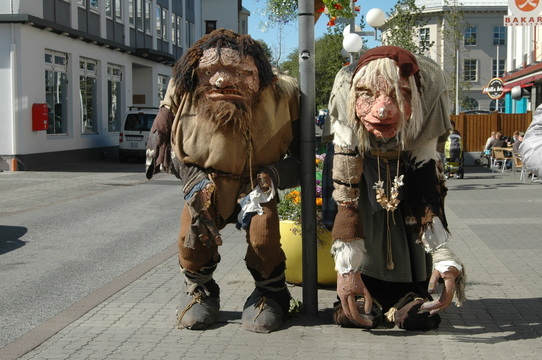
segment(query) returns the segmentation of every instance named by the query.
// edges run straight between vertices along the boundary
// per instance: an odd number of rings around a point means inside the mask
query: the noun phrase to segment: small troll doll
[[[223,243],[219,231],[231,222],[246,230],[247,249],[245,257],[246,265],[255,281],[255,289],[245,303],[242,318],[243,327],[254,332],[269,332],[280,328],[289,307],[290,295],[285,282],[285,256],[280,244],[279,221],[277,210],[277,190],[298,186],[300,181],[298,155],[299,151],[298,134],[299,91],[296,82],[292,78],[274,73],[262,47],[248,35],[242,35],[221,28],[199,39],[174,66],[172,79],[152,129],[147,151],[147,178],[160,171],[171,172],[181,179],[186,202],[181,215],[178,245],[180,267],[186,286],[186,292],[177,311],[178,327],[190,329],[206,329],[218,320],[220,305],[220,289],[212,276],[221,258],[217,247]]]
[[[335,320],[339,325],[367,328],[395,324],[402,328],[424,330],[435,328],[440,322],[439,312],[448,307],[455,295],[459,306],[464,299],[465,271],[463,265],[445,245],[450,237],[444,211],[444,199],[447,191],[437,146],[439,142],[445,141],[450,129],[447,94],[442,71],[432,60],[393,46],[380,46],[364,53],[357,64],[342,69],[337,75],[329,105],[334,148],[332,177],[334,185],[333,197],[337,204],[337,211],[332,232],[334,243],[332,248],[337,274],[337,292],[339,300],[334,309]],[[434,302],[431,296],[440,280],[444,282],[443,294]]]

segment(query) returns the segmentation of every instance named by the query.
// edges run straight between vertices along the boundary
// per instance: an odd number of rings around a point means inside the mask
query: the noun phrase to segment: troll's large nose
[[[393,115],[394,107],[392,99],[388,96],[380,96],[375,102],[373,108],[372,115],[376,118],[383,120],[388,118]]]
[[[234,85],[233,76],[232,72],[226,71],[217,71],[214,75],[210,80],[211,85],[215,86],[218,88],[222,88]]]

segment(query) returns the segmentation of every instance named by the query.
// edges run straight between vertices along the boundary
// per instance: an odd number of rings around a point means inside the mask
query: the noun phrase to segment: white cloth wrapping
[[[366,252],[364,240],[357,240],[349,242],[345,242],[340,240],[335,240],[331,249],[331,253],[335,261],[335,270],[341,274],[346,274],[352,271],[359,271],[364,259]]]
[[[445,245],[449,238],[449,235],[439,218],[435,216],[431,225],[428,226],[426,230],[422,235],[421,240],[424,246],[426,252],[432,253],[438,249]]]
[[[275,189],[272,180],[270,188],[266,193],[262,191],[260,186],[258,185],[247,195],[240,200],[241,211],[238,215],[238,222],[242,223],[244,218],[247,213],[256,213],[260,215],[264,212],[260,204],[268,202],[274,198]]]
[[[445,247],[441,247],[432,253],[433,264],[433,268],[437,270],[442,274],[447,271],[451,267],[455,267],[459,271],[459,275],[455,280],[455,284],[454,301],[457,306],[462,306],[462,304],[466,299],[465,286],[467,279],[466,271],[464,266],[454,253],[449,249]]]
[[[435,264],[434,263],[434,268],[440,272],[441,273],[448,271],[449,267],[454,267],[460,272],[462,271],[463,267],[458,263],[454,261],[448,260],[450,261],[442,261]]]

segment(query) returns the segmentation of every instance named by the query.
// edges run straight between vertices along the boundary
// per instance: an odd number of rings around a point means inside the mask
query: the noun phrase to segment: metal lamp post
[[[316,219],[316,196],[315,192],[316,184],[314,164],[315,154],[315,129],[314,122],[315,100],[315,69],[314,4],[314,0],[298,0],[299,52],[299,61],[301,101],[301,114],[300,118],[301,126],[301,203],[302,214],[301,218],[302,226],[302,245],[303,311],[305,315],[316,316],[318,311],[317,277],[318,269],[317,264]],[[356,32],[347,36],[355,42],[356,48],[351,47],[349,42],[345,48],[349,53],[359,52],[363,43],[360,36],[376,35],[376,29],[385,23],[385,13],[379,9],[371,9],[367,15],[367,20],[369,25],[375,28],[374,32]],[[353,18],[350,29],[355,30]],[[354,11],[354,2],[351,2],[352,11]],[[355,40],[351,35],[356,36]]]
[[[315,192],[316,184],[314,163],[315,159],[315,129],[314,122],[315,100],[315,59],[314,54],[315,48],[314,25],[314,0],[298,0],[299,48],[299,61],[301,101],[301,184],[302,214],[301,218],[302,226],[302,245],[303,311],[305,315],[312,316],[317,315],[318,308],[317,279],[316,208],[316,196]]]

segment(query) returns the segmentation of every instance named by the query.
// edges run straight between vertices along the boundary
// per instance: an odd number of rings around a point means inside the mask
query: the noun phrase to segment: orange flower
[[[354,9],[356,12],[360,12],[360,7],[359,6],[355,6]]]
[[[320,7],[317,11],[317,12],[322,13],[325,11],[325,6]]]
[[[301,196],[299,191],[295,190],[286,195],[286,197],[287,199],[292,201],[295,205],[300,205],[301,203]]]
[[[316,198],[316,206],[322,206],[322,198]]]
[[[336,10],[340,10],[344,8],[343,7],[341,4],[337,3],[335,5],[334,3],[334,7]]]
[[[336,17],[331,17],[329,23],[328,21],[327,26],[334,26],[335,24]]]

